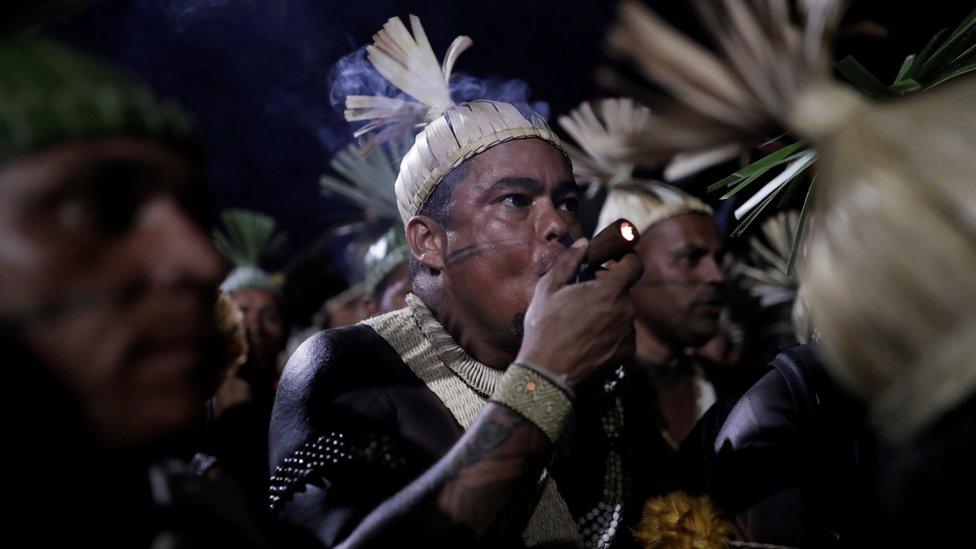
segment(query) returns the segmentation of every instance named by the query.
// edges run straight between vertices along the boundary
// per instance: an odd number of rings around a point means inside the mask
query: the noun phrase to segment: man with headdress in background
[[[406,307],[406,297],[410,292],[409,263],[411,252],[400,227],[392,227],[368,248],[364,260],[366,272],[364,301],[363,305],[367,318]]]
[[[643,277],[631,288],[630,295],[636,310],[636,350],[633,364],[627,369],[628,389],[635,392],[634,403],[641,402],[639,414],[646,417],[646,425],[658,427],[658,432],[645,433],[646,443],[659,446],[655,454],[663,459],[675,452],[697,421],[718,398],[727,398],[749,387],[756,376],[748,370],[732,367],[713,367],[711,363],[697,359],[693,351],[719,334],[721,313],[724,307],[725,274],[722,260],[723,242],[708,204],[677,188],[660,182],[635,177],[633,163],[615,161],[605,137],[635,135],[646,131],[652,117],[650,110],[627,99],[606,99],[584,104],[559,121],[580,147],[571,149],[578,181],[605,186],[608,191],[597,222],[597,231],[622,217],[634,222],[642,234],[636,250],[645,266]]]
[[[636,2],[623,3],[621,23],[611,31],[611,48],[630,57],[639,71],[672,94],[675,103],[653,131],[617,144],[631,160],[662,151],[694,151],[729,143],[755,145],[787,131],[797,138],[796,156],[783,160],[787,167],[749,200],[771,202],[796,173],[816,160],[804,251],[800,258],[801,293],[817,337],[814,344],[788,350],[773,360],[774,370],[762,378],[704,440],[713,490],[718,491],[726,511],[788,486],[804,490],[802,546],[953,546],[968,538],[968,509],[955,503],[957,496],[972,492],[976,478],[971,472],[976,362],[972,361],[975,253],[973,243],[976,165],[972,151],[976,126],[976,82],[969,75],[976,60],[973,12],[954,30],[940,33],[920,52],[905,59],[892,86],[884,86],[861,67],[851,80],[868,98],[833,78],[829,44],[844,7],[842,1],[799,2],[795,10],[784,0],[764,2],[695,2],[698,12],[718,46],[714,51],[696,45]]]
[[[578,189],[561,143],[540,116],[508,103],[480,100],[453,105],[448,84],[454,60],[471,42],[462,36],[451,45],[442,67],[437,62],[418,19],[411,17],[412,34],[397,17],[387,22],[368,51],[372,64],[388,79],[418,101],[381,97],[348,97],[348,119],[372,121],[362,130],[397,135],[421,120],[427,123],[402,161],[396,183],[397,205],[411,251],[411,290],[406,307],[344,329],[319,333],[303,345],[287,364],[272,419],[272,513],[284,521],[305,526],[329,545],[490,546],[553,545],[607,547],[626,546],[643,497],[629,483],[621,438],[625,429],[617,382],[606,374],[633,352],[633,315],[626,289],[640,276],[640,262],[630,253],[589,282],[570,284],[587,248],[577,216]],[[577,460],[586,451],[600,459]]]
[[[345,290],[327,300],[317,317],[316,324],[326,329],[339,328],[354,324],[365,318],[362,306],[362,301],[365,295],[365,290],[362,282],[351,286]]]
[[[291,334],[287,347],[289,356],[304,341],[322,329],[342,328],[373,316],[403,307],[409,288],[408,264],[410,253],[405,241],[397,207],[394,186],[398,170],[397,159],[400,153],[393,142],[364,150],[352,142],[334,154],[329,164],[337,175],[325,174],[319,179],[323,195],[337,198],[358,208],[362,217],[334,229],[335,234],[355,234],[353,241],[346,247],[343,258],[347,266],[346,277],[350,287],[328,299],[313,319],[313,325]]]
[[[279,251],[286,241],[285,235],[277,230],[277,221],[267,215],[247,210],[232,209],[223,212],[221,217],[225,227],[225,232],[215,232],[215,245],[234,266],[220,285],[220,290],[231,297],[243,313],[249,348],[247,368],[239,375],[248,382],[255,398],[270,400],[279,372],[279,365],[288,331],[288,325],[282,303],[282,288],[285,282],[280,274],[271,274],[260,265],[263,260]]]
[[[246,357],[223,373],[211,403],[211,417],[195,460],[201,473],[228,475],[242,487],[254,512],[263,514],[268,486],[267,451],[267,433],[288,327],[282,307],[282,279],[260,267],[262,260],[274,253],[284,244],[285,236],[277,230],[277,223],[272,217],[252,211],[232,209],[222,212],[224,231],[214,231],[215,245],[235,266],[220,285],[221,292],[239,309],[246,342]]]
[[[345,178],[325,175],[319,180],[325,195],[338,197],[357,206],[362,211],[363,219],[352,225],[362,235],[359,239],[372,239],[355,244],[367,247],[362,255],[363,282],[357,306],[360,317],[356,321],[402,308],[406,305],[405,299],[410,290],[408,266],[411,253],[406,241],[396,201],[395,186],[398,170],[397,162],[401,148],[406,149],[406,139],[400,138],[362,151],[353,143],[336,153],[330,163],[331,167]],[[340,327],[354,322],[328,326]],[[381,232],[380,237],[375,236],[378,228]]]

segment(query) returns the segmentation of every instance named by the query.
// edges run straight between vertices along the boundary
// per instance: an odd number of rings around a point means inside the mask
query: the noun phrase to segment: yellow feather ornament
[[[646,549],[724,549],[729,547],[729,537],[732,529],[731,524],[720,516],[708,497],[693,497],[681,492],[675,492],[665,496],[654,498],[646,502],[642,519],[634,535]]]

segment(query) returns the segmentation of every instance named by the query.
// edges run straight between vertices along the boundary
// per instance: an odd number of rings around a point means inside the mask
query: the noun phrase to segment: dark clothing
[[[7,352],[7,379],[13,389],[2,401],[6,434],[14,446],[6,455],[8,470],[7,495],[12,504],[4,536],[18,545],[33,547],[65,547],[80,546],[142,548],[165,546],[179,549],[216,547],[257,548],[271,547],[268,533],[260,529],[261,525],[243,504],[240,491],[228,483],[205,479],[191,473],[177,461],[169,459],[177,442],[173,441],[136,452],[108,451],[100,446],[84,422],[82,410],[70,393],[47,372],[46,368],[9,340],[0,345]],[[311,547],[309,538],[299,532],[282,530],[273,534],[289,547]]]
[[[721,401],[706,414],[681,449],[680,459],[676,462],[681,468],[682,489],[693,494],[709,494],[727,515],[746,513],[753,538],[763,542],[806,547],[861,547],[873,545],[867,536],[874,533],[876,503],[873,495],[874,439],[864,427],[863,413],[851,398],[838,389],[826,374],[821,358],[813,346],[799,346],[779,354],[767,374],[739,399]]]
[[[700,369],[705,380],[709,382],[714,390],[717,403],[735,401],[766,371],[744,366],[721,367],[694,356],[681,356],[678,364],[639,367],[635,364],[628,367],[625,402],[627,407],[627,418],[634,418],[634,423],[642,428],[630,430],[631,442],[638,454],[651,460],[635,464],[634,471],[634,481],[644,488],[644,492],[653,495],[662,495],[674,490],[680,480],[671,474],[674,463],[679,457],[676,450],[664,435],[665,422],[660,411],[659,388],[662,384],[662,372],[667,371],[690,378],[695,368]]]
[[[897,446],[883,445],[880,454],[879,492],[882,504],[883,527],[878,531],[883,546],[924,547],[961,547],[970,545],[973,536],[971,528],[972,512],[968,502],[970,497],[976,490],[976,477],[971,470],[976,459],[976,397],[971,396],[945,415],[910,442]]]
[[[393,348],[369,326],[360,325],[323,332],[312,337],[293,356],[282,379],[272,418],[271,444],[272,486],[272,511],[282,519],[313,531],[330,547],[344,540],[366,515],[436,463],[463,436],[463,430],[446,406],[418,379]],[[639,518],[644,503],[655,491],[654,473],[666,459],[656,424],[648,424],[649,417],[625,379],[609,393],[602,387],[578,395],[574,417],[560,438],[550,470],[575,520],[583,522],[605,520],[618,525],[613,547],[637,547],[630,533]],[[594,514],[586,518],[601,502],[605,504],[602,518]],[[315,464],[310,466],[299,464],[299,459]]]
[[[270,447],[272,514],[315,533],[328,546],[334,546],[348,536],[367,514],[441,458],[464,433],[442,402],[413,374],[390,345],[369,327],[358,325],[319,333],[308,340],[294,353],[281,380],[272,416]],[[309,461],[315,465],[301,469],[298,460]]]
[[[274,396],[273,389],[275,380],[269,376],[242,376],[249,384],[253,398],[224,410],[220,416],[210,419],[204,429],[197,449],[201,452],[200,457],[209,456],[211,462],[207,464],[208,474],[215,470],[223,477],[231,479],[244,493],[248,505],[255,516],[265,517],[267,512],[268,472],[268,446],[267,442]]]

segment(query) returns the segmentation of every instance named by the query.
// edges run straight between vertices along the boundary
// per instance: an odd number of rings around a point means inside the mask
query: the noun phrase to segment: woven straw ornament
[[[376,132],[367,143],[369,147],[401,135],[411,127],[422,127],[412,146],[403,157],[395,185],[397,205],[404,226],[418,213],[433,190],[446,174],[469,158],[495,145],[515,139],[536,138],[544,140],[564,152],[558,138],[538,114],[524,114],[513,104],[498,101],[477,100],[455,105],[450,94],[450,76],[457,57],[473,43],[467,36],[457,37],[450,46],[442,64],[438,62],[419,19],[410,15],[410,31],[398,17],[391,18],[374,37],[373,45],[367,47],[368,59],[380,74],[413,100],[375,96],[347,96],[345,118],[350,121],[367,121],[366,125],[356,132],[356,138]]]
[[[602,185],[608,192],[600,212],[596,232],[622,217],[634,222],[642,233],[652,226],[674,216],[689,213],[712,214],[711,208],[700,200],[677,188],[657,181],[635,178],[633,163],[616,155],[613,149],[614,141],[611,137],[639,136],[648,129],[654,118],[650,110],[626,98],[614,98],[583,104],[569,114],[559,117],[559,124],[580,147],[564,146],[572,158],[575,176],[582,183]]]
[[[971,282],[976,268],[976,161],[976,81],[971,77],[904,99],[873,104],[832,77],[829,44],[844,3],[839,0],[799,0],[797,23],[786,0],[694,0],[694,5],[718,46],[718,54],[699,46],[634,1],[622,4],[620,23],[609,34],[611,49],[629,58],[645,76],[671,93],[677,103],[652,132],[617,140],[619,158],[636,162],[652,153],[691,151],[738,143],[752,144],[788,131],[810,142],[818,153],[816,186],[800,276],[814,328],[820,333],[832,375],[868,400],[873,420],[891,441],[909,440],[976,391],[976,324],[976,286]]]

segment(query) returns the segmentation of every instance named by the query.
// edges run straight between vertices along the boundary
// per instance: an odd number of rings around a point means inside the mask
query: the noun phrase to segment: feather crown
[[[255,288],[263,290],[280,297],[282,283],[281,276],[269,274],[259,266],[262,259],[281,250],[287,239],[284,233],[278,232],[277,223],[272,217],[256,212],[239,209],[228,209],[220,215],[226,230],[222,232],[215,230],[213,234],[215,247],[236,266],[221,284],[220,289],[225,292],[230,293],[246,288]]]
[[[439,65],[419,18],[410,15],[410,31],[398,17],[391,18],[374,37],[373,44],[367,48],[368,59],[384,78],[415,100],[357,95],[347,97],[345,114],[348,121],[367,121],[356,133],[357,138],[376,131],[365,147],[373,147],[416,126],[423,126],[411,147],[403,157],[395,185],[398,212],[404,225],[419,211],[436,186],[446,174],[469,158],[495,145],[515,139],[538,138],[548,142],[564,153],[558,138],[541,117],[533,113],[525,115],[513,104],[497,101],[477,100],[459,104],[452,102],[450,91],[450,76],[458,56],[473,43],[467,36],[456,37],[445,56],[443,64]]]
[[[613,153],[614,138],[634,137],[647,130],[653,118],[651,111],[627,98],[613,98],[583,104],[569,114],[559,117],[559,124],[578,144],[580,148],[564,145],[573,161],[575,175],[581,182],[601,185],[607,188],[607,196],[598,218],[597,231],[622,217],[630,219],[643,231],[655,224],[680,214],[697,213],[711,215],[712,211],[704,202],[675,187],[657,181],[633,178],[634,164],[621,159]]]

